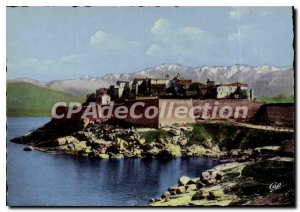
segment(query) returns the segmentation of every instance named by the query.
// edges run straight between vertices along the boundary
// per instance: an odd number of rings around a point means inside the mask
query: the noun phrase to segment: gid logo
[[[274,183],[271,183],[269,187],[270,191],[271,192],[272,192],[281,188],[281,183],[276,182],[272,182]]]

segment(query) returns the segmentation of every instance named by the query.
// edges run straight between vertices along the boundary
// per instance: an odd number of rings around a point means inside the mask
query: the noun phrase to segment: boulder
[[[257,152],[261,154],[279,154],[281,150],[281,146],[263,146],[265,147],[260,147],[253,149]]]
[[[244,150],[243,153],[245,155],[249,157],[251,157],[254,153],[255,152],[251,149],[246,149],[248,150]]]
[[[164,145],[167,145],[171,143],[171,141],[167,138],[163,137],[159,137],[158,140],[158,142]]]
[[[191,126],[182,126],[179,128],[183,131],[192,131],[193,129],[193,127]]]
[[[294,141],[292,140],[285,140],[287,141],[283,141],[282,144],[282,152],[285,154],[293,155],[294,153]]]
[[[188,139],[183,137],[181,137],[177,140],[177,144],[181,146],[183,146],[187,145],[188,141]]]
[[[158,153],[160,154],[156,155],[160,158],[171,158],[180,157],[181,155],[181,150],[180,146],[172,144],[168,144],[161,152]]]
[[[78,138],[76,139],[83,140],[89,140],[94,136],[92,132],[88,131],[79,131],[74,135]]]
[[[107,154],[98,154],[99,158],[104,159],[108,159],[109,157],[109,155]]]
[[[229,156],[232,157],[237,157],[241,155],[242,150],[240,149],[233,149],[229,151]]]
[[[151,156],[157,156],[161,151],[161,149],[156,148],[158,147],[153,147],[153,148],[147,151],[146,154],[146,155]]]
[[[155,198],[155,202],[162,201],[162,198]]]
[[[164,202],[168,202],[170,200],[169,196],[165,197],[164,198]]]
[[[124,155],[122,154],[113,154],[111,158],[116,159],[124,159]]]
[[[202,179],[201,182],[206,186],[208,186],[216,183],[216,180],[212,178],[207,178],[209,179]]]
[[[111,145],[112,145],[112,141],[108,141],[101,139],[95,139],[94,141],[93,139],[91,146],[92,144],[93,148],[100,148],[107,147]]]
[[[79,152],[85,150],[87,146],[86,145],[86,141],[81,141],[79,142],[73,143],[73,148],[75,149],[72,149],[76,152]]]
[[[179,142],[182,137],[180,136],[173,136],[172,139],[172,143],[177,145],[178,144],[179,146]]]
[[[189,156],[193,156],[200,157],[198,156],[213,157],[217,157],[219,156],[221,152],[219,151],[214,151],[216,150],[206,148],[201,145],[193,145],[187,148],[187,152],[186,155]]]
[[[176,129],[174,128],[169,131],[172,135],[177,136],[181,135],[181,130],[180,129]]]
[[[209,200],[214,200],[219,198],[223,196],[224,194],[223,190],[221,189],[215,189],[217,190],[213,190],[209,191],[207,198]]]
[[[92,151],[92,150],[90,146],[87,146],[85,150],[84,149],[84,153],[86,153],[88,155],[93,152]]]
[[[193,184],[195,184],[201,179],[199,178],[191,178],[189,182],[188,181],[187,185]]]
[[[207,171],[203,171],[205,172],[202,172],[200,179],[203,180],[201,179],[206,179],[210,178],[211,174]]]
[[[155,203],[155,198],[150,198],[149,202],[153,203],[154,201]]]
[[[171,191],[170,194],[172,195],[176,195],[176,191]]]
[[[163,198],[167,197],[171,195],[169,191],[167,191],[163,193],[161,197]]]
[[[202,191],[200,190],[199,190],[192,196],[191,200],[194,200],[192,201],[196,200],[200,200],[205,199],[205,196],[204,196]]]
[[[34,148],[30,146],[26,147],[25,146],[23,150],[26,151],[30,151],[34,150]]]
[[[138,142],[140,145],[144,145],[146,141],[145,138],[140,138],[138,141]]]
[[[186,185],[185,187],[187,192],[193,191],[197,189],[197,185],[195,184],[189,184],[191,185]]]
[[[134,148],[131,153],[132,153],[133,156],[136,157],[140,158],[142,153],[144,152],[140,149]]]
[[[176,190],[178,186],[176,185],[172,186],[167,190],[170,192],[175,191]]]
[[[203,188],[204,186],[205,188],[205,184],[200,181],[199,180],[196,184],[196,187],[199,189]]]
[[[204,142],[203,141],[203,146],[210,149],[213,147],[212,138],[206,138]]]
[[[190,180],[190,178],[186,176],[182,176],[178,181],[179,186],[183,186],[187,185],[187,184]]]
[[[182,194],[186,192],[186,190],[185,186],[178,186],[175,191],[177,195],[178,194]]]
[[[128,143],[124,140],[118,137],[117,136],[117,140],[116,145],[119,151],[120,149],[121,151],[126,149],[128,147]]]
[[[226,174],[220,170],[216,169],[214,170],[213,170],[211,174],[211,178],[213,178],[217,180],[218,181],[222,179],[222,177]]]

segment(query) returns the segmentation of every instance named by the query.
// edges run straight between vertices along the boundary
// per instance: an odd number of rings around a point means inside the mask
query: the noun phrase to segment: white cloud
[[[178,27],[170,21],[166,19],[162,18],[156,21],[153,25],[150,32],[154,35],[155,41],[146,51],[146,55],[149,56],[170,55],[174,58],[191,57],[198,57],[200,53],[204,51],[204,46],[212,42],[212,38],[202,29],[194,26]]]
[[[232,18],[235,18],[248,15],[251,14],[251,9],[247,7],[234,7],[234,9],[228,13],[230,14],[228,15]]]
[[[157,34],[162,33],[167,31],[172,27],[172,23],[168,20],[163,18],[161,18],[156,21],[151,29],[151,31],[153,34]]]
[[[46,59],[29,58],[25,60],[18,63],[8,63],[7,65],[9,70],[12,71],[24,71],[22,70],[38,71],[43,70],[58,69],[72,64],[72,61],[76,58],[76,54],[72,54],[70,55],[63,56],[57,59],[52,60]]]
[[[161,52],[163,51],[163,47],[162,49],[159,45],[155,44],[153,44],[150,46],[151,47],[146,50],[146,55],[148,56],[152,56],[156,54],[154,53]]]
[[[230,41],[234,41],[239,39],[240,35],[240,33],[232,33],[228,35],[227,40]]]
[[[132,52],[137,50],[137,49],[141,48],[141,43],[137,41],[128,41],[118,36],[99,30],[90,37],[90,45],[96,49],[101,53],[104,55],[107,54],[114,54],[114,55],[130,51]]]
[[[27,58],[29,59],[25,60],[22,62],[18,64],[15,64],[13,65],[26,67],[37,66],[45,66],[50,65],[54,63],[54,61],[50,60],[40,60],[36,58]]]
[[[248,39],[246,40],[252,39],[256,39],[260,37],[262,33],[260,32],[254,32],[256,31],[254,27],[249,25],[241,25],[238,30],[237,32],[231,33],[228,35],[227,39],[228,41],[232,41],[243,40]]]
[[[229,12],[229,17],[234,18],[242,17],[245,16],[249,16],[249,17],[254,15],[255,16],[263,16],[261,17],[267,16],[272,14],[272,9],[269,7],[233,7],[233,10]]]
[[[76,54],[72,54],[70,55],[64,56],[60,58],[59,59],[60,62],[67,62],[71,61],[77,57],[77,55]]]
[[[109,34],[100,30],[99,30],[91,36],[90,40],[90,44],[94,47],[102,51],[108,51],[112,50],[121,49],[126,45],[126,42],[119,38],[111,34]]]

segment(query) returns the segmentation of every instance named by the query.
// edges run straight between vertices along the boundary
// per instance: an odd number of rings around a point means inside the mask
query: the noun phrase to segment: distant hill
[[[26,82],[7,82],[7,116],[51,116],[51,111],[52,107],[55,103],[60,101],[69,102],[84,102],[86,96],[80,95],[76,95],[60,91],[50,89],[46,87],[43,87]]]
[[[41,82],[36,80],[25,78],[19,78],[11,80],[8,80],[8,82],[24,82],[36,85],[54,90],[60,91],[77,95],[84,95],[84,96],[89,93],[95,92],[95,90],[101,87],[109,87],[110,84],[99,77],[95,78],[85,76],[82,77],[77,79],[55,80],[48,82]]]
[[[109,85],[114,84],[119,80],[124,80],[131,81],[136,77],[157,77],[164,78],[167,73],[171,78],[175,77],[178,73],[183,77],[187,79],[191,79],[196,82],[206,83],[206,79],[214,80],[222,84],[235,82],[238,81],[249,84],[249,86],[253,89],[255,97],[268,96],[274,96],[282,94],[286,96],[294,95],[294,68],[289,66],[285,67],[279,67],[266,65],[254,67],[246,65],[220,66],[204,66],[195,68],[191,68],[175,64],[163,64],[139,71],[130,73],[110,74],[100,77],[90,77],[86,76],[76,79],[58,80],[47,82],[41,82],[29,79],[22,79],[8,80],[12,82],[25,82],[44,87],[78,95],[85,95],[88,93],[95,92],[96,89],[102,87],[109,87]]]

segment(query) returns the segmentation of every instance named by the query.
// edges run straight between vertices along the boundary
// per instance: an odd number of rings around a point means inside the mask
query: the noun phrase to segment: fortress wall
[[[130,111],[128,111],[126,118],[119,119],[113,115],[108,121],[108,123],[118,125],[148,127],[154,127],[154,128],[176,124],[194,123],[195,119],[187,114],[184,118],[176,118],[175,113],[176,109],[183,105],[188,110],[194,107],[202,107],[192,111],[196,117],[197,116],[202,115],[198,120],[208,119],[221,120],[220,113],[220,109],[225,106],[233,108],[233,112],[229,119],[233,119],[236,111],[240,107],[246,106],[248,109],[246,118],[242,118],[243,110],[240,110],[238,117],[234,120],[242,122],[251,122],[255,124],[270,125],[286,127],[293,127],[294,123],[294,104],[264,104],[249,100],[217,99],[196,100],[188,99],[146,99],[140,100],[126,101],[122,103],[114,104],[112,108],[112,114],[115,114],[116,108],[120,106],[125,106],[129,110],[135,102],[144,103],[144,106],[137,105],[134,111],[137,116],[142,115],[138,118],[131,117]],[[145,117],[145,110],[151,106],[158,108],[158,114],[150,119]],[[74,120],[79,120],[88,106],[83,106],[82,110],[75,114],[73,114],[69,122],[74,124]],[[90,115],[84,120],[85,125],[91,121],[97,121],[101,122],[105,120],[103,117],[101,118],[99,112],[97,118]],[[67,114],[69,107],[59,107],[57,110],[57,114]],[[212,107],[207,112],[207,117],[203,117],[203,110],[205,103]],[[59,123],[63,121],[67,123],[65,118],[63,119],[52,120]],[[216,110],[216,114],[215,118],[212,118],[215,106]],[[95,110],[100,111],[99,105],[96,105]],[[107,115],[108,110],[107,109],[104,115]],[[152,114],[153,110],[149,113]]]
[[[159,126],[168,126],[174,124],[179,124],[194,123],[195,121],[195,119],[187,114],[185,118],[176,118],[175,115],[175,111],[177,107],[183,106],[187,108],[189,110],[193,107],[193,103],[191,99],[159,99],[159,107],[161,115],[161,117],[159,119]]]
[[[145,104],[145,106],[137,106],[134,111],[135,115],[140,116],[141,114],[141,118],[137,118],[131,117],[129,111],[127,118],[124,120],[123,120],[129,127],[132,125],[137,126],[148,127],[152,127],[157,128],[158,126],[158,117],[160,116],[156,115],[155,117],[149,119],[145,117],[145,109],[152,106],[158,108],[159,106],[159,100],[157,99],[144,99],[146,100],[141,100],[129,101],[124,104],[129,110],[135,102],[140,102]],[[151,115],[153,114],[153,110],[150,114]]]
[[[255,122],[261,124],[277,126],[286,127],[293,127],[294,125],[294,114],[295,108],[293,103],[285,103],[281,104],[280,103],[276,104],[266,104],[261,107],[260,110],[255,118]]]
[[[235,118],[233,117],[236,111],[239,111],[238,118],[234,120],[239,121],[248,121],[253,118],[258,111],[262,104],[255,101],[243,99],[209,99],[201,100],[195,99],[197,100],[193,100],[193,105],[194,107],[199,106],[202,108],[201,110],[197,109],[195,111],[195,116],[203,115],[203,108],[207,102],[208,104],[213,107],[207,111],[207,118],[205,117],[200,118],[200,120],[203,119],[212,119],[214,105],[215,106],[217,107],[215,119],[222,119],[219,115],[220,109],[225,106],[227,107],[228,106],[232,108],[233,112],[233,116],[229,118]],[[247,116],[244,120],[242,117],[243,113],[243,110],[238,110],[238,106],[242,107],[245,106],[248,108]],[[223,114],[227,115],[227,112]]]

